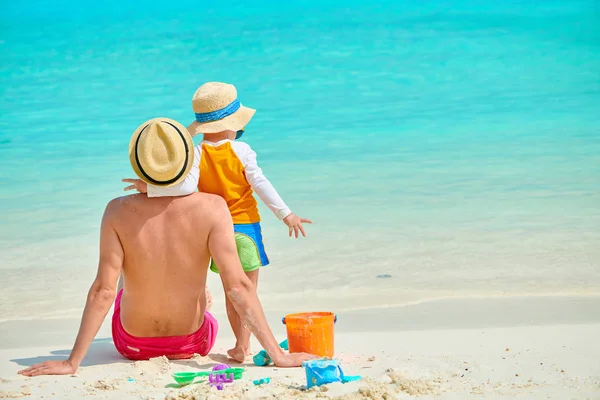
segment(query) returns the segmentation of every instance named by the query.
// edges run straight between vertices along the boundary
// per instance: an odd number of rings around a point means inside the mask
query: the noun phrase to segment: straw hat
[[[194,159],[194,146],[192,138],[186,128],[176,121],[165,118],[156,118],[145,122],[136,129],[130,141],[129,150],[130,162],[134,171],[138,177],[147,183],[159,186],[172,186],[182,181],[188,174],[192,167]]]
[[[237,91],[234,85],[218,82],[208,82],[199,87],[194,94],[192,101],[192,106],[196,116],[196,120],[187,127],[191,135],[216,133],[228,130],[235,131],[241,130],[246,126],[253,116],[256,110],[242,106],[237,97]]]

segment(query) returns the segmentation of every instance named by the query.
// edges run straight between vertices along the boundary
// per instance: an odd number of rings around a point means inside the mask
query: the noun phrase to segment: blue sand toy
[[[266,384],[270,383],[270,377],[265,377],[267,378],[258,379],[253,381],[253,384],[257,386],[264,384]]]
[[[265,350],[261,350],[260,352],[253,357],[254,364],[258,366],[264,366],[269,365],[272,361],[272,360]],[[282,342],[278,345],[284,350],[289,350],[288,341],[287,339]]]
[[[347,383],[348,382],[360,380],[362,376],[345,376],[338,360],[323,358],[321,359],[308,361],[303,363],[303,366],[305,370],[307,379],[307,388],[309,389],[314,386],[320,386],[326,384],[337,382]]]

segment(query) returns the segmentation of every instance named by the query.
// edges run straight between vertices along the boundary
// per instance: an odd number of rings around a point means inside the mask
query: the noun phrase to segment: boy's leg
[[[208,312],[210,312],[212,308],[212,294],[209,289],[207,285],[206,285],[205,289],[206,305],[206,309],[204,309]]]
[[[226,306],[228,318],[235,336],[236,338],[236,342],[235,347],[227,351],[229,356],[240,363],[244,362],[245,358],[250,354],[250,339],[251,333],[249,329],[243,324],[241,319],[228,297],[226,295]],[[259,268],[252,271],[246,272],[247,277],[253,282],[256,291],[258,282]]]

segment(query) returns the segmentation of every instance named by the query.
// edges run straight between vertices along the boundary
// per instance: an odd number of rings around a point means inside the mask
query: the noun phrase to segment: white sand
[[[383,309],[340,314],[336,337],[337,354],[347,374],[361,374],[363,381],[346,384],[334,384],[306,391],[304,370],[248,366],[244,379],[227,386],[222,393],[201,383],[182,388],[177,388],[169,374],[176,371],[205,370],[224,360],[222,355],[232,340],[225,318],[220,317],[221,331],[214,354],[185,361],[169,361],[162,359],[133,363],[123,359],[116,353],[109,338],[109,325],[105,324],[77,376],[23,378],[15,372],[42,359],[62,359],[68,352],[74,332],[66,333],[60,321],[54,321],[56,335],[44,336],[40,330],[22,336],[29,344],[43,347],[14,346],[19,328],[23,333],[24,325],[0,325],[0,333],[12,346],[0,350],[0,398],[133,399],[201,399],[210,398],[276,399],[297,398],[381,399],[426,398],[453,399],[507,398],[600,399],[600,298],[527,298],[459,300],[427,303],[408,307]],[[270,315],[277,337],[284,335],[278,315]],[[267,376],[272,378],[271,383],[260,387],[254,386],[251,380]]]

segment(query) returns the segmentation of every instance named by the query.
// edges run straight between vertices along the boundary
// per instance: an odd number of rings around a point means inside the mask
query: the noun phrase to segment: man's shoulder
[[[105,208],[105,216],[113,216],[121,212],[125,209],[136,203],[142,197],[146,197],[146,194],[132,194],[123,196],[114,198],[108,202]]]
[[[179,207],[202,214],[204,217],[209,216],[216,210],[223,208],[228,209],[226,201],[220,196],[212,194],[200,192],[196,192],[189,195],[172,198],[173,203],[178,204]]]
[[[114,211],[124,207],[125,206],[136,199],[136,198],[141,196],[141,194],[132,194],[128,195],[122,196],[115,198],[114,198],[107,203],[106,208],[107,211]]]
[[[189,200],[196,203],[210,204],[214,204],[218,205],[222,204],[226,205],[225,200],[220,196],[213,194],[201,192],[196,192],[184,197],[176,198],[177,199],[184,199]]]
[[[194,210],[217,210],[220,208],[228,209],[226,201],[220,196],[212,194],[199,192],[196,192],[185,196],[153,198],[148,198],[146,194],[133,194],[115,198],[109,201],[104,212],[106,217],[117,217],[134,209],[144,209],[149,206],[158,199],[162,199],[165,202],[178,205],[178,207],[188,208]]]
[[[203,225],[211,225],[218,220],[222,219],[224,215],[229,216],[229,209],[225,200],[220,196],[208,193],[196,192],[184,197],[179,197],[174,199],[174,202],[177,202],[179,210],[184,211],[189,221],[202,222]]]

